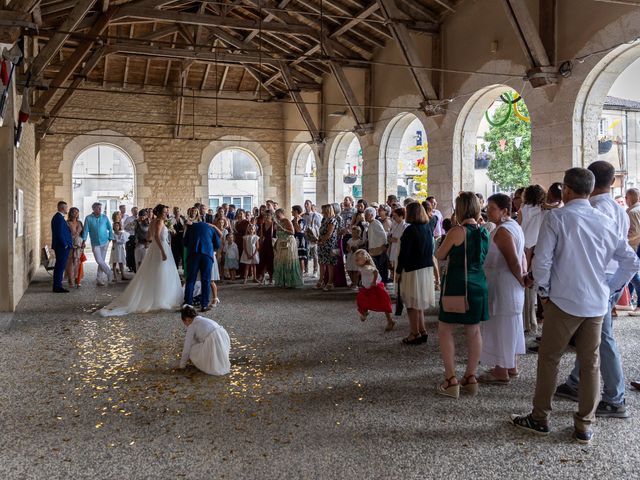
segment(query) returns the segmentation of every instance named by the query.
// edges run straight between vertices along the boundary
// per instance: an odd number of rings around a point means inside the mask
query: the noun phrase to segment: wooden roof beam
[[[129,18],[134,18],[178,23],[216,27],[223,27],[242,30],[259,30],[292,35],[315,36],[316,32],[314,29],[302,24],[296,23],[279,24],[269,23],[260,25],[258,22],[238,18],[199,14],[134,7],[125,6],[122,9],[118,19]]]
[[[410,71],[415,84],[423,99],[422,107],[425,108],[433,101],[437,100],[437,94],[432,84],[428,71],[422,68],[416,68],[423,66],[415,44],[409,33],[407,26],[401,23],[393,21],[393,18],[400,16],[400,12],[394,0],[378,0],[384,17],[389,21],[389,26],[400,49],[407,65],[410,67]]]
[[[91,49],[94,44],[93,39],[88,39],[81,42],[71,56],[67,59],[62,68],[56,75],[51,83],[51,88],[42,93],[35,103],[34,109],[44,110],[55,94],[56,88],[62,86],[69,79]],[[105,13],[92,28],[90,34],[90,38],[100,35],[107,29],[111,16],[115,13],[115,9]],[[105,68],[105,76],[106,74],[106,66]]]
[[[533,87],[538,87],[558,82],[558,75],[556,69],[552,67],[549,56],[542,41],[539,31],[525,3],[518,0],[502,0],[508,19],[515,31],[519,43],[531,68],[526,72]]]
[[[55,120],[55,116],[64,106],[73,94],[76,88],[82,84],[91,72],[107,52],[107,47],[103,46],[93,52],[93,53],[88,59],[80,73],[70,84],[48,114],[48,118],[46,118],[38,128],[41,137],[44,137]]]
[[[356,123],[356,131],[360,136],[370,132],[372,129],[372,125],[367,125],[366,119],[362,110],[358,103],[357,98],[350,83],[347,78],[341,65],[340,66],[337,62],[331,61],[329,65],[334,76],[345,99],[353,117]],[[335,57],[335,54],[330,43],[325,43],[323,46],[327,55],[331,57]]]
[[[294,102],[307,128],[312,139],[316,143],[321,143],[322,137],[299,91],[292,77],[290,68],[285,61],[281,61],[279,65],[283,78],[290,95]]]
[[[38,55],[34,60],[29,71],[33,77],[37,78],[60,49],[69,36],[69,33],[55,33],[47,43],[40,51]],[[94,4],[96,0],[78,0],[75,6],[58,29],[59,32],[73,32],[80,22],[87,14]]]

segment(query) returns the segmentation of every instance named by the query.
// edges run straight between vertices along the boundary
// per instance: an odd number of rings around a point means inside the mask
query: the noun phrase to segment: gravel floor
[[[404,316],[395,331],[384,334],[384,316],[375,315],[363,324],[356,317],[353,292],[284,291],[266,287],[225,285],[220,288],[221,305],[209,314],[227,328],[232,338],[232,373],[224,378],[209,377],[192,368],[176,372],[184,330],[177,313],[147,314],[105,319],[91,313],[123,290],[124,286],[92,287],[93,269],[90,264],[86,286],[63,296],[50,293],[50,278],[41,271],[29,289],[8,327],[0,335],[0,479],[125,478],[262,478],[382,478],[638,478],[640,417],[634,410],[639,392],[629,391],[627,401],[634,416],[627,420],[599,420],[593,445],[584,447],[570,441],[572,402],[555,402],[552,435],[543,439],[518,431],[507,422],[510,412],[528,412],[534,384],[536,356],[528,355],[521,362],[522,376],[507,386],[482,387],[479,397],[454,400],[437,396],[433,389],[443,374],[435,334],[435,318],[430,318],[428,344],[415,347],[399,345],[408,323]],[[638,355],[640,318],[620,317],[616,326],[627,375],[640,375]],[[563,360],[562,376],[568,372],[574,356],[568,353]],[[465,352],[460,344],[460,371]]]

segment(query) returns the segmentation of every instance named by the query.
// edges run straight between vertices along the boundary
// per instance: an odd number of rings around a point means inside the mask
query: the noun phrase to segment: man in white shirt
[[[602,397],[596,411],[596,416],[605,417],[627,418],[629,414],[625,405],[625,383],[620,354],[613,333],[611,312],[622,293],[612,290],[607,311],[603,319],[599,353],[600,357],[600,370],[604,386]],[[595,175],[595,186],[589,200],[592,207],[601,212],[614,222],[618,238],[626,241],[630,225],[629,216],[625,211],[612,197],[610,190],[615,178],[615,168],[610,163],[603,161],[596,161],[587,168]],[[556,390],[556,396],[578,402],[578,387],[580,383],[580,362],[576,361],[575,367],[564,384],[558,386]],[[615,260],[611,260],[604,269],[608,279],[612,277],[618,269],[618,265]]]
[[[610,314],[612,297],[620,292],[628,280],[640,266],[640,261],[618,229],[614,220],[591,206],[588,199],[596,183],[596,178],[590,169],[572,168],[565,172],[562,194],[565,204],[564,208],[550,211],[543,220],[536,248],[536,256],[533,263],[533,276],[545,309],[545,321],[539,352],[536,386],[532,412],[527,416],[511,415],[514,426],[536,433],[545,435],[549,433],[549,421],[559,363],[571,337],[575,336],[577,358],[580,363],[580,382],[578,411],[574,415],[574,438],[581,443],[590,443],[593,433],[591,429],[600,396],[599,350],[604,317]],[[614,259],[616,263],[615,272],[607,274],[607,268]],[[603,187],[602,179],[599,174],[598,189]],[[593,170],[600,171],[600,166],[595,166]]]
[[[365,220],[369,223],[366,236],[368,244],[368,250],[380,274],[380,279],[384,284],[388,283],[388,266],[387,243],[387,235],[380,221],[375,218],[376,214],[376,208],[372,207],[365,208]]]
[[[137,219],[138,215],[138,207],[131,207],[131,215],[128,215],[125,219],[123,216],[122,223],[122,227],[124,231],[130,235],[135,235],[135,223]]]
[[[305,212],[302,217],[306,225],[305,229],[308,231],[313,232],[313,235],[318,235],[322,220],[322,216],[315,211],[315,205],[310,200],[306,200],[304,203]],[[309,263],[313,262],[313,276],[317,276],[318,267],[317,246],[317,242],[312,242],[308,235],[307,239],[309,243],[308,260],[306,265],[307,271],[303,272],[308,275],[308,267]],[[305,236],[307,233],[305,230]]]

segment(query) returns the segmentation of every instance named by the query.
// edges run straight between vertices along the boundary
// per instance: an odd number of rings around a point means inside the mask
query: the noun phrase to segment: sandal
[[[463,377],[461,381],[462,391],[467,394],[473,396],[477,395],[478,391],[478,381],[475,374],[471,374]],[[473,378],[474,382],[469,381]]]
[[[323,289],[325,291],[329,291],[333,290],[334,287],[332,283],[329,283],[325,285]]]
[[[428,340],[428,336],[427,332],[420,332],[420,343],[426,343]]]
[[[390,322],[392,323],[388,323],[385,329],[385,333],[386,332],[392,331],[395,326],[397,322],[393,321]]]
[[[318,281],[314,287],[314,289],[315,289],[319,290],[324,288],[324,284],[323,283],[319,281],[319,283]]]
[[[439,394],[457,399],[459,397],[460,389],[460,384],[458,383],[453,384],[452,381],[457,379],[455,375],[447,379],[446,379],[444,384],[438,384],[436,391]]]
[[[499,378],[494,375],[492,369],[482,374],[477,378],[478,382],[485,384],[496,385],[504,385],[509,383],[511,381],[508,379],[503,379]]]
[[[412,334],[402,339],[402,343],[406,345],[417,345],[421,343],[422,343],[420,335],[414,335]]]

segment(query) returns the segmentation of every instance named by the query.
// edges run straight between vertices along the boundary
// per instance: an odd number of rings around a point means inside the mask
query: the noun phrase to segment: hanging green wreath
[[[501,127],[507,122],[510,117],[512,109],[511,106],[511,102],[512,100],[510,94],[507,92],[506,94],[508,102],[504,102],[510,106],[506,111],[504,118],[495,121],[490,118],[488,110],[485,113],[485,117],[488,123],[493,127]]]

